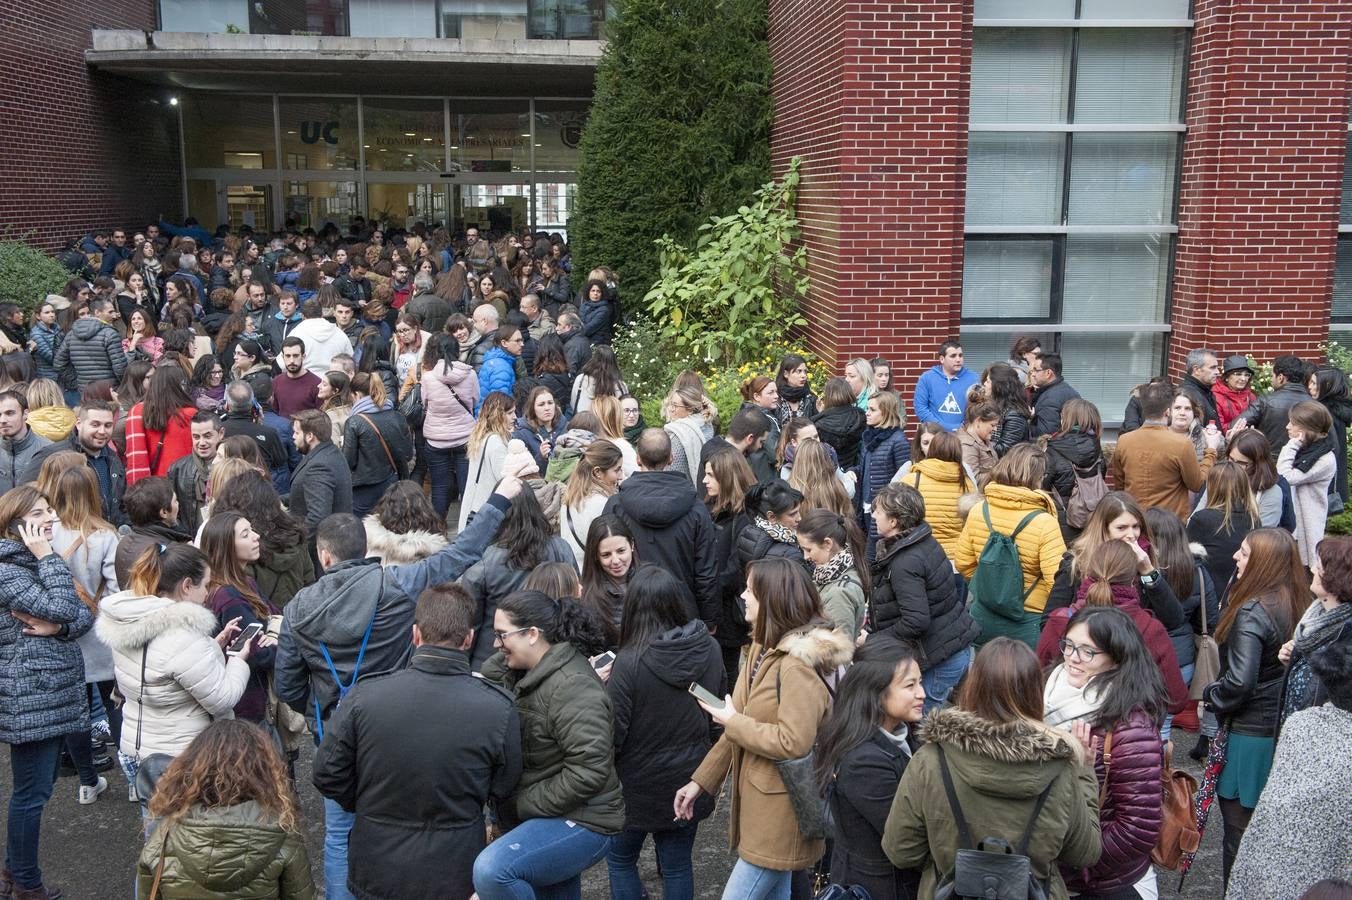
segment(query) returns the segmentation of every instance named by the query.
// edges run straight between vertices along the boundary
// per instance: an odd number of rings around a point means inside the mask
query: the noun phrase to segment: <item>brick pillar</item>
[[[938,344],[958,333],[961,301],[962,243],[972,29],[970,3],[855,0],[824,4],[808,0],[770,0],[770,24],[775,112],[772,147],[775,170],[780,173],[794,154],[804,158],[799,203],[812,285],[805,305],[809,345],[840,367],[851,357],[881,355],[889,359],[903,396],[908,396],[917,376],[936,361]]]
[[[1196,5],[1180,189],[1179,234],[1174,285],[1170,372],[1179,374],[1188,349],[1205,345],[1225,354],[1248,353],[1265,360],[1284,352],[1314,359],[1327,335],[1335,261],[1339,203],[1346,145],[1352,31],[1346,2],[1259,2],[1255,0],[1197,0]]]

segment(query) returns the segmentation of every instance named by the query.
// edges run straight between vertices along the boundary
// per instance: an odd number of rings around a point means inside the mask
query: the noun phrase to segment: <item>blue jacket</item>
[[[858,477],[854,500],[855,506],[862,519],[863,530],[868,537],[869,556],[872,557],[872,547],[877,538],[876,524],[868,510],[874,496],[889,483],[903,463],[910,459],[910,448],[903,429],[898,427],[886,428],[866,427],[861,441],[859,451],[859,463],[854,470]]]
[[[264,409],[262,413],[262,423],[276,432],[287,457],[287,466],[284,472],[279,469],[272,472],[272,480],[279,493],[284,496],[291,491],[291,477],[301,460],[299,452],[295,444],[290,420],[269,409]],[[285,490],[281,489],[284,484]]]
[[[161,231],[169,236],[183,236],[192,238],[200,248],[210,246],[215,242],[212,233],[199,225],[193,225],[175,226],[163,220],[158,223]]]
[[[541,455],[540,450],[543,440],[548,440],[552,446],[557,445],[557,440],[567,429],[568,416],[561,411],[557,414],[554,427],[547,431],[536,430],[524,418],[520,416],[510,437],[520,439],[526,447],[530,451],[542,474],[544,474],[548,459]]]
[[[131,258],[132,250],[128,247],[120,248],[110,243],[107,249],[103,251],[99,274],[101,276],[112,277],[118,263]]]
[[[484,401],[490,393],[497,392],[512,396],[515,382],[515,366],[516,358],[499,346],[493,346],[485,355],[483,364],[478,374],[480,389],[480,404]]]
[[[599,303],[584,298],[579,307],[579,314],[583,324],[583,330],[593,343],[609,345],[612,341],[617,309],[615,302],[603,298]]]
[[[286,290],[298,291],[297,284],[299,276],[299,271],[293,270],[279,272],[276,274],[274,280],[279,289]]]
[[[29,338],[36,344],[33,354],[38,377],[45,378],[60,382],[61,380],[54,363],[56,352],[64,336],[58,325],[53,324],[50,328],[39,320],[30,331]]]
[[[914,399],[914,411],[919,422],[936,422],[950,432],[955,431],[962,425],[967,401],[967,391],[979,382],[979,377],[977,373],[964,367],[951,379],[945,374],[941,365],[935,365],[932,369],[924,373],[917,382]]]
[[[0,741],[12,745],[62,736],[89,728],[83,658],[76,641],[93,627],[94,616],[77,595],[69,569],[59,556],[52,552],[39,561],[24,544],[8,539],[0,540],[0,656]],[[24,624],[10,614],[16,610],[67,627],[67,634],[50,637],[24,636]]]

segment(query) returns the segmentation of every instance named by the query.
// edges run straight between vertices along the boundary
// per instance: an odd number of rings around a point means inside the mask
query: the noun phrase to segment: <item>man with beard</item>
[[[273,378],[273,388],[274,408],[279,415],[287,417],[306,409],[319,409],[318,393],[320,378],[305,367],[306,343],[300,338],[292,336],[284,339],[279,357],[283,372]]]
[[[177,528],[189,534],[195,534],[201,523],[201,511],[207,500],[207,479],[219,445],[225,436],[224,429],[215,414],[207,410],[200,410],[193,417],[190,424],[192,444],[192,453],[177,460],[170,466],[166,476],[173,487],[178,504]]]
[[[328,415],[318,410],[306,410],[295,414],[291,421],[294,441],[303,458],[293,474],[288,502],[290,513],[304,520],[312,535],[320,522],[332,513],[351,512],[352,506],[351,472],[342,453],[332,442],[332,425]]]
[[[26,469],[30,460],[42,449],[50,446],[52,442],[32,431],[28,425],[28,406],[25,396],[20,392],[12,389],[0,392],[0,492],[7,491],[24,482],[20,476]]]
[[[36,481],[43,463],[49,456],[60,452],[77,451],[85,453],[88,464],[98,479],[104,519],[118,527],[127,521],[122,502],[126,486],[125,466],[109,445],[118,409],[117,405],[110,401],[91,400],[83,403],[77,408],[77,418],[73,433],[69,438],[42,447],[31,459],[19,475],[22,484]]]

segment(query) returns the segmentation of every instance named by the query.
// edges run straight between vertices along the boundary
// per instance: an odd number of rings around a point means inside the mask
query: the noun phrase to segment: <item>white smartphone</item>
[[[717,708],[722,707],[725,703],[725,699],[715,695],[697,683],[691,683],[688,688],[688,692],[708,706]]]
[[[263,631],[263,623],[255,622],[246,626],[229,645],[227,653],[238,653]]]
[[[593,668],[598,671],[603,668],[611,664],[616,659],[616,654],[612,651],[606,651],[595,658],[592,662]]]

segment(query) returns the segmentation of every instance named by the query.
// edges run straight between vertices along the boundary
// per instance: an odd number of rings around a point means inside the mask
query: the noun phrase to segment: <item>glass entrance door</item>
[[[273,196],[272,184],[228,184],[218,194],[218,204],[224,208],[218,210],[220,220],[228,224],[232,230],[247,225],[257,230],[266,232],[273,227]]]
[[[447,186],[441,183],[367,183],[368,202],[366,215],[370,218],[409,228],[419,221],[426,223],[431,228],[436,223],[445,222],[447,217]]]

